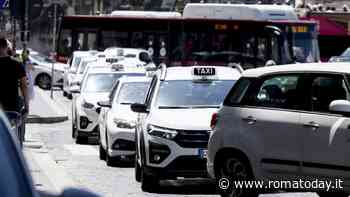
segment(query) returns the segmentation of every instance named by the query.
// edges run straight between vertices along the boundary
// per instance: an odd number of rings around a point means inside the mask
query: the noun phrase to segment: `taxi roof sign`
[[[198,76],[211,76],[216,75],[216,71],[214,67],[206,67],[202,66],[204,67],[194,67],[193,70],[193,75]]]

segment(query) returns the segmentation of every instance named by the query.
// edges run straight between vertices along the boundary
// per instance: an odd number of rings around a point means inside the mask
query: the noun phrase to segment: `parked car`
[[[246,70],[227,96],[219,112],[213,114],[211,122],[212,131],[208,146],[207,168],[210,176],[218,181],[222,178],[227,178],[231,181],[250,180],[308,180],[334,180],[338,179],[343,181],[342,188],[338,187],[326,192],[325,188],[318,190],[316,188],[307,190],[318,192],[320,196],[348,196],[350,191],[350,174],[348,170],[350,166],[349,132],[350,116],[350,92],[349,85],[350,68],[348,63],[309,63],[301,64],[268,67]],[[222,196],[231,196],[238,193],[242,196],[255,196],[262,191],[245,188],[238,189],[232,188],[227,192],[220,190]],[[339,193],[330,193],[335,191]]]
[[[216,112],[223,101],[228,92],[240,76],[240,71],[230,67],[208,66],[193,66],[171,67],[167,68],[163,65],[160,71],[154,75],[144,103],[131,105],[132,111],[140,113],[136,128],[136,154],[135,177],[136,181],[140,181],[142,190],[150,192],[158,190],[160,180],[173,179],[180,177],[190,178],[207,177],[206,166],[206,159],[207,147],[210,131],[210,126],[209,122],[212,113]]]
[[[99,130],[100,132],[99,137],[100,141],[99,148],[99,153],[100,159],[105,160],[108,166],[125,161],[127,162],[134,161],[135,155],[135,127],[137,118],[137,114],[131,111],[130,105],[133,103],[139,103],[144,101],[151,78],[145,77],[124,76],[119,79],[114,86],[109,96],[110,100],[99,102],[97,103],[104,108],[102,108],[99,118]]]
[[[91,136],[98,136],[99,132],[98,123],[98,119],[99,115],[96,110],[98,107],[97,102],[103,100],[107,100],[109,94],[115,82],[119,78],[124,75],[128,75],[143,76],[145,75],[143,70],[135,71],[128,71],[124,69],[120,64],[116,66],[106,67],[94,67],[88,70],[83,79],[80,87],[72,88],[71,91],[73,93],[80,93],[76,96],[73,96],[72,109],[72,137],[75,138],[76,142],[79,143],[85,140]]]
[[[33,76],[34,84],[39,86],[42,89],[47,90],[51,88],[52,69],[52,65],[54,68],[54,81],[53,79],[54,86],[63,87],[63,80],[64,72],[67,66],[66,64],[58,63],[55,62],[48,57],[38,52],[31,50],[30,49],[29,59],[33,65],[34,70],[33,72]],[[22,54],[22,50],[17,50],[16,53],[18,54]]]

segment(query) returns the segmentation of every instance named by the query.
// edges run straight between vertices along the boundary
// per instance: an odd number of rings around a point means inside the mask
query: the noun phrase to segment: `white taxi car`
[[[107,67],[91,67],[85,75],[81,85],[79,89],[71,89],[71,93],[81,93],[78,95],[73,97],[72,108],[72,137],[75,138],[77,143],[83,142],[85,140],[90,136],[98,136],[98,119],[99,115],[97,110],[97,102],[103,100],[107,100],[109,94],[116,80],[122,76],[126,75],[139,76],[144,76],[145,71],[140,69],[131,71],[126,70],[120,65],[113,66]]]
[[[63,82],[63,96],[67,96],[70,100],[72,98],[72,94],[70,93],[70,89],[72,85],[72,83],[77,73],[78,67],[80,64],[83,57],[92,56],[96,52],[88,51],[74,51],[72,57],[69,59],[68,64],[69,68],[66,69],[64,73]]]
[[[229,67],[204,66],[182,67],[173,67],[167,68],[163,65],[160,72],[154,75],[144,104],[135,104],[131,105],[132,111],[141,113],[136,128],[136,158],[135,177],[137,181],[141,181],[142,190],[147,191],[156,190],[160,179],[171,179],[181,177],[207,177],[206,162],[207,143],[209,138],[211,114],[217,111],[223,100],[228,92],[241,75],[239,70]]]
[[[326,180],[335,182],[337,178],[343,181],[342,186],[345,192],[350,192],[350,153],[349,144],[350,134],[349,130],[350,122],[350,91],[349,87],[350,71],[349,63],[315,63],[313,64],[303,64],[276,66],[247,70],[229,93],[218,113],[213,115],[211,123],[213,129],[208,146],[208,153],[207,168],[210,176],[219,180],[223,177],[233,180],[297,180]],[[228,193],[222,190],[223,196],[231,196],[235,193],[239,196],[257,196],[248,189],[238,190],[231,188]],[[325,192],[326,188],[316,189],[320,196],[347,196],[349,194]],[[344,192],[339,188],[333,188],[331,192]]]
[[[100,138],[99,153],[100,159],[105,159],[108,166],[124,161],[133,161],[135,157],[135,126],[137,118],[137,114],[131,111],[130,105],[134,103],[140,103],[144,101],[150,82],[151,78],[147,77],[121,77],[116,83],[109,96],[110,100],[97,103],[103,107],[100,114],[99,124]]]

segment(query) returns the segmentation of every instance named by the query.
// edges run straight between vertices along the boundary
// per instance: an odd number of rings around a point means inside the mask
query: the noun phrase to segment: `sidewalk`
[[[61,193],[65,188],[72,187],[76,185],[69,175],[65,172],[64,168],[58,165],[51,156],[45,146],[41,139],[39,134],[36,131],[32,130],[31,131],[26,133],[26,142],[24,143],[23,152],[25,156],[30,172],[33,178],[34,185],[39,192],[40,193],[48,194],[52,194],[56,195]],[[30,128],[27,128],[28,132]]]
[[[62,122],[68,120],[68,117],[67,112],[64,111],[64,106],[61,106],[61,104],[50,98],[49,94],[43,90],[37,87],[35,87],[35,94],[34,98],[30,103],[30,109],[29,114],[27,119],[27,123],[47,123],[45,124]]]

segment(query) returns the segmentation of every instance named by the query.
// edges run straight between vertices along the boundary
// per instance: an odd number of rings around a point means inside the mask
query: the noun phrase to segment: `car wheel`
[[[100,142],[99,149],[99,156],[100,160],[106,160],[106,152],[102,146]]]
[[[79,135],[79,131],[76,129],[74,133],[75,133],[75,140],[76,144],[84,144],[88,141],[88,137],[84,137]]]
[[[73,96],[71,95],[73,94],[67,93],[67,98],[70,100],[72,100]]]
[[[51,77],[47,74],[39,74],[41,75],[37,76],[36,81],[36,83],[41,89],[48,90],[51,88]]]
[[[157,176],[155,175],[151,175],[146,173],[144,169],[145,168],[141,166],[141,187],[142,191],[147,192],[156,192],[159,187],[159,180]]]
[[[66,95],[68,95],[66,91],[63,90],[63,96],[66,97],[68,96]]]
[[[219,165],[217,180],[218,184],[222,178],[226,178],[227,179],[231,182],[236,181],[249,180],[253,180],[253,174],[250,166],[248,161],[241,156],[226,154],[227,155],[223,156],[221,160],[217,162],[217,165]],[[257,191],[253,191],[252,189],[233,188],[229,188],[224,190],[219,188],[219,192],[222,197],[257,197],[258,195]]]
[[[135,173],[135,179],[137,182],[141,182],[141,168],[139,164],[136,155],[135,157],[135,169],[134,167]]]

